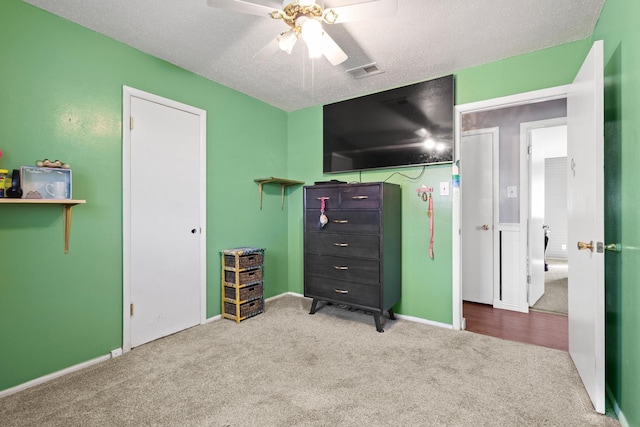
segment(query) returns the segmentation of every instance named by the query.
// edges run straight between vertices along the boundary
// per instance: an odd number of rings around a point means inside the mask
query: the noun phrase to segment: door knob
[[[580,242],[581,241],[577,242],[577,246],[578,250],[584,250],[589,249],[592,253],[594,249],[593,242],[592,240],[590,243]]]
[[[484,224],[482,227],[483,231],[484,229],[485,231],[490,229],[490,226],[488,224]]]
[[[621,244],[617,243],[612,243],[604,246],[604,249],[614,252],[621,252],[622,249]]]

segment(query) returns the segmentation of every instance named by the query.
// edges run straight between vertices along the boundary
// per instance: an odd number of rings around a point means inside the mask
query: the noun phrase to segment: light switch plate
[[[440,182],[439,188],[440,190],[439,192],[440,196],[448,196],[449,194],[449,182]]]

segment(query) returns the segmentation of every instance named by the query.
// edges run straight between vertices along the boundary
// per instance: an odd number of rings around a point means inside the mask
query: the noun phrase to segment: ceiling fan
[[[326,31],[322,24],[337,24],[359,20],[392,15],[395,11],[397,6],[397,0],[365,0],[347,5],[332,7],[323,7],[320,1],[310,0],[283,0],[282,9],[276,8],[243,0],[207,0],[210,7],[223,9],[281,20],[289,26],[288,30],[282,32],[272,40],[255,55],[254,59],[262,60],[281,50],[290,54],[298,39],[302,38],[308,50],[309,57],[316,58],[324,55],[331,64],[335,66],[345,61],[349,57]]]

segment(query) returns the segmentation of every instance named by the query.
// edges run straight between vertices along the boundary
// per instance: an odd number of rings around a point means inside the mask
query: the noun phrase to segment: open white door
[[[604,302],[604,258],[603,249],[604,227],[604,174],[603,151],[604,140],[603,71],[603,41],[596,41],[569,90],[567,104],[568,144],[567,148],[568,180],[567,185],[568,207],[568,253],[569,265],[568,280],[569,352],[597,412],[605,413]]]
[[[530,143],[529,164],[529,201],[528,244],[528,300],[529,306],[533,306],[544,293],[545,289],[544,279],[544,245],[545,185],[545,171],[543,149],[539,144]],[[531,141],[534,138],[530,136]]]

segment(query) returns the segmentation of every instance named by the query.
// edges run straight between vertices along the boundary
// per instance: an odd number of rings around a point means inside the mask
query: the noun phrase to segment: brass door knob
[[[593,242],[592,240],[590,243],[580,242],[581,241],[577,242],[577,246],[578,250],[584,250],[589,249],[592,253],[594,249]]]
[[[484,224],[482,227],[483,231],[484,229],[485,231],[490,229],[490,226],[488,224]]]

